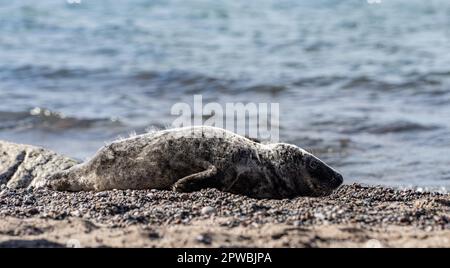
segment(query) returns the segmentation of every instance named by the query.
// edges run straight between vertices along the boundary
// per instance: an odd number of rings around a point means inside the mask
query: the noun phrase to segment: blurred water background
[[[191,102],[194,94],[202,94],[205,102],[280,102],[280,140],[309,149],[342,172],[347,182],[441,189],[450,189],[450,2],[446,0],[384,0],[379,4],[370,4],[365,0],[244,0],[133,0],[123,1],[101,0],[81,0],[81,4],[70,4],[64,0],[0,0],[0,139],[44,146],[76,158],[86,159],[106,142],[134,131],[141,133],[150,126],[163,127],[174,120],[169,108],[176,102]]]

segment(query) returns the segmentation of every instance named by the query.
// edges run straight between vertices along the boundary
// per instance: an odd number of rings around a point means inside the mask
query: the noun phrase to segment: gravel
[[[187,194],[169,191],[149,190],[116,190],[97,193],[91,192],[81,192],[73,193],[44,190],[32,190],[0,188],[0,216],[10,216],[18,218],[28,218],[33,217],[45,219],[62,220],[70,217],[81,218],[115,228],[136,225],[189,225],[194,221],[217,217],[223,218],[222,225],[231,228],[239,226],[256,226],[281,223],[298,227],[303,227],[334,224],[357,224],[367,228],[393,225],[404,226],[412,226],[427,231],[450,229],[450,195],[410,190],[399,190],[382,187],[371,187],[355,184],[343,186],[328,197],[314,198],[299,197],[295,199],[273,200],[259,200],[209,189]],[[207,244],[212,242],[207,233],[197,239],[199,243]]]

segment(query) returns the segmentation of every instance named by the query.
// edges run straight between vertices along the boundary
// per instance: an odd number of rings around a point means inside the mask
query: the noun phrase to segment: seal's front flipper
[[[187,176],[181,179],[175,183],[172,189],[177,192],[190,192],[197,191],[201,189],[206,188],[208,185],[207,181],[217,175],[217,169],[215,166],[208,163],[207,168],[206,170]]]

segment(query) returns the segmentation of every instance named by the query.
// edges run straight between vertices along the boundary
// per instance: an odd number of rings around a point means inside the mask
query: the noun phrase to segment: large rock
[[[51,175],[56,172],[67,169],[78,163],[77,161],[48,150],[34,146],[10,143],[4,141],[0,141],[0,185],[6,184],[10,188],[24,188],[30,186],[35,186],[42,182]]]

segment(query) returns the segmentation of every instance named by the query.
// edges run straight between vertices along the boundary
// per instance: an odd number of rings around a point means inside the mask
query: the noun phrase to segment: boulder
[[[41,184],[51,175],[56,172],[70,168],[79,163],[75,160],[70,158],[42,148],[29,145],[16,144],[4,141],[0,141],[0,185],[6,184],[8,188],[23,188],[31,186],[35,187]]]

